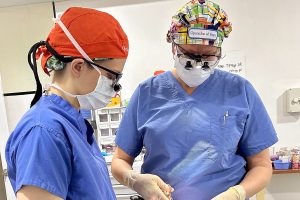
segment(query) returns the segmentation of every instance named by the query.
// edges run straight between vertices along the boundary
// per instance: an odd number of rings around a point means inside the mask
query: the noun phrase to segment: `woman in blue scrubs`
[[[61,18],[55,19],[56,24],[48,36],[47,40],[36,43],[30,50],[28,56],[29,63],[34,73],[37,85],[37,90],[31,105],[31,109],[26,113],[18,124],[8,140],[6,148],[6,158],[8,166],[8,175],[18,200],[57,200],[61,199],[74,200],[112,200],[116,199],[110,180],[106,163],[94,138],[92,126],[80,115],[80,109],[98,109],[108,104],[110,100],[121,88],[118,82],[122,75],[122,71],[128,54],[128,39],[118,21],[109,14],[88,8],[73,7],[64,12]],[[42,89],[37,72],[36,57],[42,56],[42,68],[49,76],[49,72],[53,75],[52,82],[46,89],[45,94],[42,96]]]
[[[116,143],[118,146],[112,162],[112,173],[119,182],[130,187],[139,193],[144,199],[205,200],[242,200],[247,199],[263,189],[271,179],[272,171],[268,148],[278,140],[270,118],[259,96],[249,81],[237,75],[215,69],[221,57],[221,44],[231,31],[231,25],[228,21],[226,13],[216,4],[210,1],[200,0],[193,0],[184,5],[173,17],[172,24],[167,36],[168,41],[172,43],[175,62],[175,69],[151,78],[140,84],[133,94],[117,133]],[[140,173],[133,171],[132,166],[134,159],[141,151],[144,146],[146,150],[143,166]]]

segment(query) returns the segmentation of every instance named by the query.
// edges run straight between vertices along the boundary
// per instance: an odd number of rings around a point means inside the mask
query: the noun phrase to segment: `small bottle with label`
[[[300,155],[298,154],[292,154],[291,160],[292,162],[292,169],[299,169],[299,167]]]

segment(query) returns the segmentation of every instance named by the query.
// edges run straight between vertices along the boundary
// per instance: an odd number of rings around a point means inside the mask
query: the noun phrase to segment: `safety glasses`
[[[120,78],[121,80],[122,74],[123,73],[112,71],[114,70],[108,69],[108,68],[90,61],[85,59],[84,59],[87,63],[94,66],[107,72],[108,72],[108,76],[107,78],[111,79],[113,81],[113,85],[112,86],[116,92],[120,91],[122,87],[121,86],[119,83]]]
[[[112,86],[115,92],[119,92],[122,88],[122,87],[119,83],[120,78],[121,80],[122,74],[123,73],[116,72],[108,68],[98,64],[85,58],[80,57],[66,56],[58,54],[47,42],[44,42],[44,44],[52,55],[62,62],[66,63],[71,62],[75,59],[80,58],[90,65],[98,71],[99,71],[99,69],[101,69],[105,71],[109,74],[107,78],[111,79],[113,82]],[[98,68],[98,70],[96,69]]]
[[[176,44],[177,43],[172,43],[176,46],[177,50],[177,56],[179,60],[180,64],[185,65],[185,67],[187,70],[191,70],[195,66],[203,68],[201,69],[206,69],[213,68],[217,66],[221,58],[221,52],[220,55],[206,55],[208,54],[197,55],[190,53],[182,47]]]
[[[218,62],[221,58],[221,52],[220,55],[209,55],[207,54],[197,55],[190,53],[182,47],[174,43],[176,46],[178,51],[177,51],[179,56],[185,57],[185,58],[196,61],[197,62]]]
[[[98,68],[102,69],[114,75],[115,77],[115,79],[112,86],[115,92],[116,92],[120,91],[122,87],[121,86],[118,82],[122,75],[121,73],[115,72],[105,67],[99,65],[94,62],[86,53],[81,47],[72,35],[67,28],[63,23],[60,18],[60,16],[57,17],[59,18],[54,18],[53,21],[58,24],[75,47],[82,56],[86,62],[93,66],[96,70],[100,73]]]

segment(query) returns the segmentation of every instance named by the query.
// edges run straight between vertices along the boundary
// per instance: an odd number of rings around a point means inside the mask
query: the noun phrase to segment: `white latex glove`
[[[226,191],[218,195],[211,200],[245,200],[246,196],[246,192],[244,188],[240,185],[235,185],[237,186],[231,187]]]
[[[124,179],[125,185],[129,187],[135,191],[139,194],[146,200],[168,200],[172,199],[171,194],[174,190],[171,186],[167,184],[159,177],[155,175],[149,174],[139,174],[132,170],[130,170],[124,177]]]

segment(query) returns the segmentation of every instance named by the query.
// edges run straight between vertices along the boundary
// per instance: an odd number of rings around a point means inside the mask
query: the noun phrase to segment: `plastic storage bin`
[[[108,110],[102,109],[100,109],[96,111],[96,123],[101,124],[105,124],[109,123],[109,117]]]
[[[115,123],[110,125],[110,129],[111,133],[109,133],[113,136],[115,136],[118,128],[119,126],[119,124]]]
[[[110,136],[110,129],[109,125],[98,125],[98,132],[100,137],[105,137]]]
[[[273,160],[274,168],[275,169],[280,170],[289,169],[290,168],[290,164],[292,163],[288,162],[284,162],[283,164],[282,160],[275,160],[274,162]]]
[[[109,112],[110,118],[110,122],[116,123],[115,122],[119,123],[120,121],[120,114],[121,110],[118,108],[114,108],[116,109],[110,109]]]

